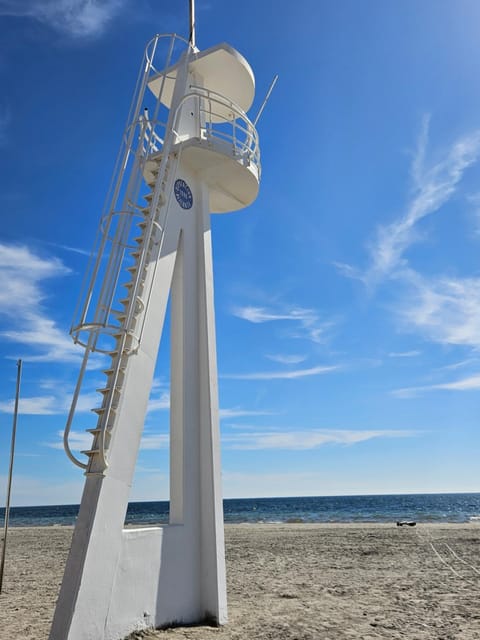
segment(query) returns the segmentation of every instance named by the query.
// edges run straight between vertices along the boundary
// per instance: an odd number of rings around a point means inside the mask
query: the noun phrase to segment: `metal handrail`
[[[250,123],[248,116],[244,110],[234,101],[219,93],[213,90],[202,87],[198,85],[190,85],[190,88],[193,89],[195,93],[203,93],[206,98],[210,97],[219,101],[226,105],[231,107],[239,116]]]
[[[155,131],[154,127],[159,125],[165,128],[166,124],[161,122],[153,124],[147,120],[146,123],[146,127],[144,133],[144,143],[142,147],[144,154],[150,154],[153,152],[157,153],[163,148],[164,141]],[[158,143],[158,145],[154,143]]]
[[[159,40],[165,38],[171,38],[173,46],[172,51],[176,41],[180,42],[186,45],[186,49],[191,49],[192,51],[196,51],[196,48],[185,38],[174,33],[168,33],[166,34],[156,34],[147,44],[145,50],[145,57],[146,61],[151,69],[158,74],[163,72],[158,70],[157,70],[153,63],[155,57],[156,49]],[[149,50],[150,46],[152,50],[150,54]]]
[[[214,91],[192,85],[189,93],[182,97],[176,109],[174,119],[174,132],[178,138],[182,138],[178,128],[182,106],[190,99],[195,99],[198,103],[198,110],[204,116],[199,118],[200,123],[200,129],[197,133],[197,138],[209,140],[218,139],[231,144],[233,154],[247,160],[257,166],[260,174],[261,169],[259,139],[257,130],[244,111],[233,101]],[[227,124],[231,126],[231,131],[225,131],[219,128]],[[225,108],[233,114],[231,118],[225,116]]]

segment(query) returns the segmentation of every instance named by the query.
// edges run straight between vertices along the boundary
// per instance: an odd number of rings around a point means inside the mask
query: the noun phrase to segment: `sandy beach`
[[[480,640],[480,525],[418,525],[414,528],[391,525],[320,524],[258,525],[227,525],[226,533],[229,609],[230,623],[223,628],[191,627],[132,634],[131,638],[143,638],[203,640],[318,640],[395,638],[413,640]],[[72,531],[66,527],[12,528],[10,532],[3,592],[0,596],[0,640],[47,640]]]

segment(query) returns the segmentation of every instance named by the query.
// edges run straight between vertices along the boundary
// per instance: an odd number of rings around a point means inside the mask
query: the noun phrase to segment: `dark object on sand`
[[[416,526],[416,522],[414,521],[397,521],[397,526]]]

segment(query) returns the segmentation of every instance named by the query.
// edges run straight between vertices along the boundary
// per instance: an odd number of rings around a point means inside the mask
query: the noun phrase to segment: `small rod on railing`
[[[4,523],[4,533],[1,560],[0,561],[0,594],[2,590],[4,569],[5,563],[9,518],[11,490],[12,482],[13,468],[16,434],[18,411],[22,365],[22,361],[20,358],[17,362],[17,373],[16,392],[13,421],[11,442],[10,461],[8,479],[7,493]]]
[[[264,100],[256,117],[253,122],[253,123],[254,128],[257,124],[259,119],[262,114],[265,107],[270,96],[277,81],[279,76],[276,74],[272,82]]]

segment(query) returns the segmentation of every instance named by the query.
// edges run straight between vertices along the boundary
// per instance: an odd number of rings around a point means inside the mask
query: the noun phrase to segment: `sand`
[[[418,525],[414,528],[399,528],[394,525],[290,525],[231,525],[226,527],[226,542],[230,623],[222,628],[190,627],[134,634],[130,638],[156,638],[160,640],[318,640],[400,638],[410,640],[480,640],[480,524]],[[72,532],[68,527],[10,529],[4,589],[0,597],[0,640],[47,640],[48,634]]]

